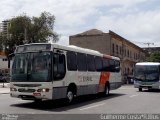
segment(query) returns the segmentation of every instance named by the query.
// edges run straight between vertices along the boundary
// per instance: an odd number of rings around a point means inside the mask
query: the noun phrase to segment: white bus
[[[56,44],[44,43],[36,43],[32,44],[29,44],[18,46],[13,54],[15,55],[13,60],[12,71],[10,86],[10,93],[11,97],[16,97],[27,100],[33,100],[37,101],[45,99],[50,100],[63,98],[67,98],[68,102],[73,101],[73,98],[77,96],[89,94],[94,94],[102,92],[107,95],[109,94],[109,90],[115,89],[121,87],[120,59],[119,58],[107,55],[102,54],[96,51],[82,48],[74,46],[64,46]]]
[[[142,62],[140,63],[136,63],[135,67],[134,78],[134,84],[135,88],[138,88],[140,92],[141,90],[142,92],[142,88],[155,89],[160,89],[160,63],[150,62]]]

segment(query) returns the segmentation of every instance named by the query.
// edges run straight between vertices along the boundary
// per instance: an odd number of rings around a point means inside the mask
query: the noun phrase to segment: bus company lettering
[[[82,82],[93,81],[91,76],[78,76],[79,83],[80,82]]]

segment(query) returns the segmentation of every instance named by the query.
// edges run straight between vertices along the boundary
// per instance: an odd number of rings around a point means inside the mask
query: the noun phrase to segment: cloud
[[[131,14],[122,17],[118,17],[113,15],[111,16],[101,16],[97,22],[96,24],[97,28],[98,28],[102,29],[106,31],[107,30],[112,30],[116,32],[122,36],[134,42],[138,41],[137,42],[137,43],[140,42],[144,43],[149,42],[158,43],[159,45],[160,46],[158,38],[160,38],[160,36],[158,33],[160,30],[160,25],[159,23],[160,19],[160,15],[159,10],[153,10],[155,11],[138,12],[140,13],[129,15]]]
[[[147,9],[150,4],[148,3],[155,3],[159,0],[151,0],[153,1],[145,0],[84,0],[86,1],[78,0],[46,0],[48,1],[42,0],[6,0],[0,2],[1,7],[0,8],[0,20],[8,19],[14,16],[21,15],[19,14],[25,13],[30,16],[39,16],[41,12],[46,11],[51,13],[55,15],[56,19],[55,26],[55,30],[61,37],[59,42],[67,44],[68,36],[75,34],[94,28],[98,28],[105,31],[109,30],[109,29],[114,31],[126,38],[133,41],[138,41],[147,42],[151,40],[156,43],[159,40],[160,36],[158,32],[160,28],[158,21],[160,21],[159,8],[151,10]],[[143,5],[148,5],[145,10],[138,6],[143,4]]]

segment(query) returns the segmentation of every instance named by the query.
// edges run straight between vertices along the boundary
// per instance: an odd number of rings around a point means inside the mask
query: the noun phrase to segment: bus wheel
[[[139,88],[139,91],[142,91],[142,88]]]
[[[71,103],[73,101],[74,97],[74,92],[73,94],[72,90],[68,90],[67,95],[67,103]]]
[[[104,95],[107,96],[109,95],[110,87],[109,89],[109,84],[106,84],[105,88]]]
[[[42,99],[34,99],[35,104],[36,103],[38,103],[42,102]]]

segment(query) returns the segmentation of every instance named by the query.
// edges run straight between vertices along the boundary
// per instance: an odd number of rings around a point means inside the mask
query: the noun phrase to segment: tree
[[[28,43],[33,43],[46,42],[50,41],[57,42],[58,40],[58,34],[53,31],[55,19],[54,15],[52,15],[48,12],[44,12],[38,17],[33,17],[31,18],[25,15],[21,15],[11,19],[9,21],[8,35],[5,37],[0,38],[0,42],[4,45],[5,51],[7,55],[11,53],[13,53],[14,50],[17,45],[20,45]]]
[[[43,12],[40,17],[33,17],[32,21],[33,23],[31,27],[31,30],[29,36],[30,34],[29,38],[30,36],[30,41],[28,42],[45,42],[51,40],[55,42],[58,41],[58,36],[57,34],[53,32],[53,28],[55,19],[55,17],[49,13],[45,12]]]
[[[3,42],[2,37],[2,33],[0,33],[0,51],[4,50],[3,49],[3,45],[1,44],[3,43],[2,40]]]
[[[153,53],[152,53],[148,59],[148,61],[153,62],[160,62],[160,52],[155,52]]]

